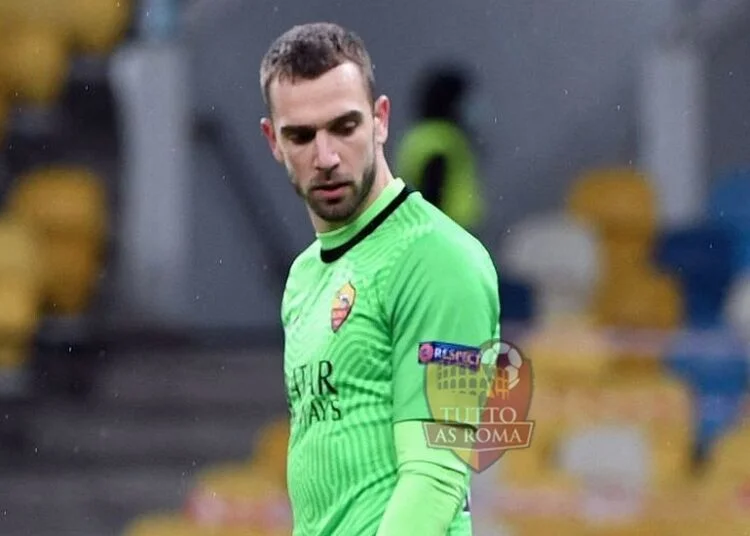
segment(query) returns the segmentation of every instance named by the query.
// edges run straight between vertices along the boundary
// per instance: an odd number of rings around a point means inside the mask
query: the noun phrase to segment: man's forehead
[[[368,92],[362,76],[355,64],[343,64],[312,80],[304,79],[289,80],[285,78],[273,80],[269,88],[270,97],[274,119],[281,127],[285,124],[296,125],[322,125],[338,117],[356,110],[364,115],[370,107]]]

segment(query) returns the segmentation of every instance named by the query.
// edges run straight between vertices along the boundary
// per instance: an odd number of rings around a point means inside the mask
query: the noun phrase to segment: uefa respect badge
[[[419,350],[419,359],[425,366],[425,389],[430,412],[434,421],[423,424],[427,441],[430,447],[451,450],[476,472],[482,472],[496,462],[509,450],[526,448],[530,446],[534,423],[528,420],[533,388],[533,373],[531,361],[525,358],[515,346],[505,341],[491,340],[476,348],[435,343],[421,343]],[[445,426],[458,423],[465,426]]]

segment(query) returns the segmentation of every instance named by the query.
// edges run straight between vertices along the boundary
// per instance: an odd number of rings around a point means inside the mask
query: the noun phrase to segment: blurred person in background
[[[452,451],[428,447],[422,423],[442,420],[431,412],[426,392],[427,370],[458,365],[418,353],[423,341],[442,351],[464,348],[478,358],[481,344],[499,338],[499,303],[496,270],[485,247],[391,172],[384,153],[389,127],[390,101],[386,96],[376,97],[372,61],[360,37],[332,23],[317,23],[293,27],[274,41],[261,63],[260,82],[269,115],[260,124],[275,159],[287,169],[292,185],[307,207],[317,239],[294,260],[280,309],[285,333],[284,367],[287,398],[292,418],[288,457],[288,485],[296,535],[463,536],[472,535],[469,495],[470,469]],[[442,423],[452,432],[479,424],[457,414],[456,422]]]
[[[441,65],[428,69],[416,87],[415,106],[418,121],[406,132],[398,147],[396,162],[396,171],[420,191],[426,200],[440,209],[465,229],[475,233],[482,221],[484,207],[479,187],[475,138],[479,133],[478,125],[483,120],[475,115],[487,111],[473,90],[473,82],[467,69],[457,65]]]

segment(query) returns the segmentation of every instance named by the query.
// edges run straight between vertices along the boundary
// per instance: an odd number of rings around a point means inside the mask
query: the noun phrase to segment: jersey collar
[[[370,234],[404,201],[411,191],[400,178],[395,178],[384,189],[375,201],[358,217],[352,222],[336,230],[324,233],[317,233],[316,236],[321,245],[321,260],[326,263],[334,262]]]

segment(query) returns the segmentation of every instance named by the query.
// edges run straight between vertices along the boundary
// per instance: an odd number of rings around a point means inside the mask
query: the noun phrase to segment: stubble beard
[[[334,173],[323,180],[313,181],[307,191],[303,191],[296,179],[292,177],[293,185],[297,194],[302,198],[313,213],[322,220],[331,223],[341,223],[350,221],[356,216],[371,193],[377,173],[377,167],[374,153],[371,162],[364,170],[361,181],[357,183],[351,176],[340,176]],[[313,191],[315,186],[325,182],[337,183],[342,182],[347,182],[344,194],[339,199],[329,200],[316,196]]]

